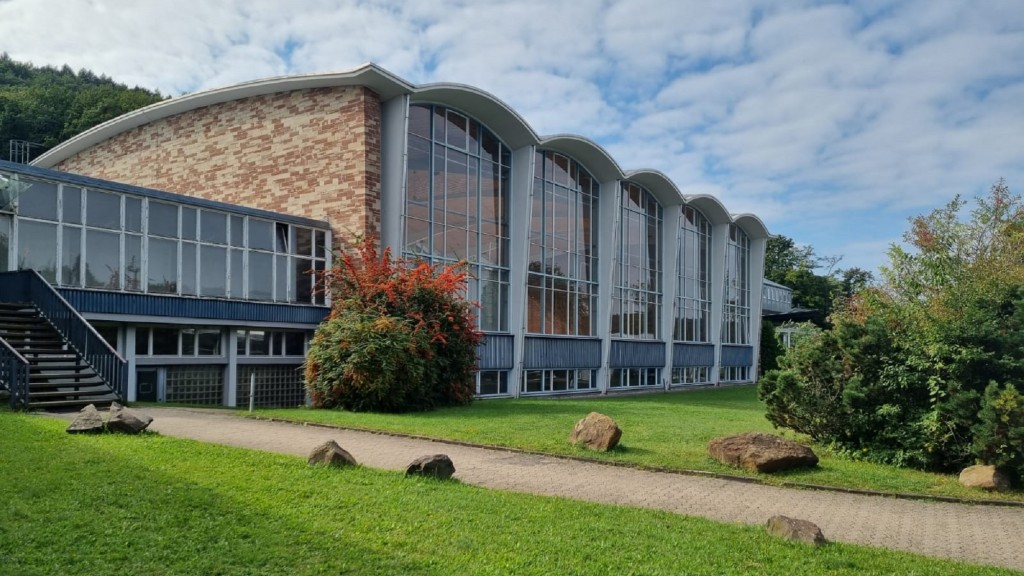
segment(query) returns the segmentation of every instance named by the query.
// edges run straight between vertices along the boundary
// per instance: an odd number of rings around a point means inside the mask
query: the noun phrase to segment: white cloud
[[[1018,191],[1024,190],[1024,106],[1024,12],[1014,1],[866,0],[842,3],[803,1],[699,0],[526,0],[402,2],[398,0],[227,0],[182,4],[175,0],[0,0],[0,49],[18,60],[84,69],[173,95],[267,76],[348,69],[371,60],[413,82],[461,82],[479,87],[510,103],[540,134],[575,132],[604,144],[625,169],[652,167],[668,174],[685,194],[713,193],[733,212],[757,212],[771,227],[829,254],[857,251],[858,264],[870,269],[883,258],[878,238],[899,238],[907,216],[945,202],[952,194],[980,192],[1001,175]]]

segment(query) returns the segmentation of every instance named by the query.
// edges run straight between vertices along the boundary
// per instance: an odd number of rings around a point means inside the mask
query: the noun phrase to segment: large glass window
[[[710,342],[710,312],[711,308],[710,281],[711,225],[701,212],[692,207],[684,206],[682,210],[682,222],[678,237],[676,292],[674,323],[674,340],[685,342]]]
[[[545,392],[554,393],[596,389],[596,383],[592,370],[573,370],[524,370],[523,375],[523,385],[522,392],[527,393],[541,393]]]
[[[531,333],[589,336],[596,333],[596,324],[593,320],[597,297],[597,270],[598,238],[593,232],[598,221],[598,201],[599,183],[574,160],[552,152],[537,152],[533,192],[528,275],[527,330]]]
[[[8,271],[10,266],[9,259],[9,251],[11,244],[11,240],[12,218],[8,215],[0,214],[0,272]]]
[[[726,248],[725,269],[724,300],[721,340],[723,344],[750,344],[750,275],[749,271],[750,245],[748,236],[737,225],[730,225],[728,242]]]
[[[481,302],[478,317],[480,328],[485,331],[508,331],[508,197],[510,186],[511,152],[487,129],[477,122],[454,111],[438,106],[414,105],[410,109],[404,256],[436,263],[451,263],[463,260],[470,262],[472,276],[468,298]]]
[[[662,207],[646,189],[629,182],[622,184],[618,243],[616,247],[616,260],[613,270],[614,291],[612,300],[611,333],[612,337],[643,339],[656,339],[660,337],[659,325],[662,293]]]
[[[56,224],[26,220],[20,220],[18,228],[18,269],[36,269],[47,281],[56,282],[57,262],[57,234],[58,228]]]

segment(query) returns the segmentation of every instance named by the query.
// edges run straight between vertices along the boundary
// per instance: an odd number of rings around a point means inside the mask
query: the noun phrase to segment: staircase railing
[[[44,317],[47,318],[81,356],[108,384],[122,401],[127,397],[127,363],[113,347],[35,270],[20,270],[22,271],[0,273],[0,302],[30,302],[36,306]]]
[[[9,403],[12,410],[21,406],[27,401],[29,378],[29,366],[28,361],[5,341],[0,340],[0,382],[5,383],[9,393]]]

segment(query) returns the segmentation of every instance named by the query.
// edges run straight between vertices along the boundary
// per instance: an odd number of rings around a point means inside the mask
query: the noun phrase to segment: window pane
[[[182,355],[187,356],[191,356],[195,355],[195,336],[196,330],[191,328],[181,329],[181,337]]]
[[[242,330],[236,330],[236,354],[240,356],[246,355],[246,331]]]
[[[177,292],[178,262],[178,242],[174,240],[169,240],[150,237],[148,255],[148,291],[154,293],[167,293],[172,294]]]
[[[288,224],[278,223],[275,226],[276,250],[278,253],[285,254],[289,253],[288,240],[289,242],[288,228]]]
[[[314,256],[318,258],[326,258],[327,249],[326,244],[326,233],[322,231],[315,231],[314,236]]]
[[[273,227],[271,222],[267,221],[254,219],[250,218],[248,225],[248,248],[253,249],[271,251],[273,250]]]
[[[295,296],[294,301],[301,303],[312,303],[312,294],[313,278],[311,274],[312,268],[312,260],[295,258],[294,260],[294,275],[293,280],[295,288],[293,292]]]
[[[184,295],[195,295],[197,290],[196,277],[196,244],[183,242],[181,246],[181,293]]]
[[[82,201],[81,197],[82,193],[80,188],[64,185],[62,188],[62,221],[66,223],[81,224],[82,219],[81,215]]]
[[[226,295],[226,283],[227,257],[225,248],[201,245],[201,268],[200,272],[201,296],[218,296],[222,297]]]
[[[29,185],[23,190],[18,198],[18,215],[55,221],[57,217],[57,184],[27,179],[22,179],[22,185]]]
[[[85,267],[85,286],[92,288],[120,289],[120,234],[112,232],[104,232],[96,230],[87,230],[86,234]]]
[[[252,356],[265,356],[269,354],[269,346],[266,332],[260,331],[249,331],[249,354]]]
[[[172,328],[152,328],[153,344],[153,355],[178,355],[178,340],[179,330]]]
[[[142,232],[142,203],[141,199],[127,196],[125,198],[125,230],[132,232]]]
[[[196,240],[197,236],[197,214],[194,208],[181,207],[181,219],[182,223],[181,228],[182,232],[181,237],[188,240]]]
[[[249,269],[248,273],[249,279],[248,298],[255,300],[273,300],[273,286],[269,279],[272,278],[273,270],[273,258],[272,254],[257,252],[249,252]]]
[[[9,258],[8,254],[11,243],[11,234],[12,220],[10,216],[4,215],[0,215],[0,272],[4,272],[9,270]]]
[[[291,356],[300,356],[304,355],[304,347],[305,335],[301,332],[284,332],[285,350],[285,354]]]
[[[243,250],[230,250],[230,296],[233,298],[243,298],[243,281],[244,277],[243,264]]]
[[[124,241],[124,248],[125,252],[124,259],[124,289],[131,291],[142,291],[142,237],[138,235],[125,234]]]
[[[150,328],[138,327],[135,331],[135,350],[136,355],[149,355],[149,350]]]
[[[178,236],[178,207],[174,205],[153,201],[149,201],[149,234],[177,238]]]
[[[227,244],[227,215],[222,213],[203,210],[201,213],[201,241],[217,244]]]
[[[81,235],[82,229],[78,227],[65,226],[62,230],[62,263],[60,284],[67,286],[81,286]]]
[[[230,237],[230,244],[234,247],[243,247],[244,233],[244,219],[240,216],[230,216],[230,223],[231,228]]]
[[[114,194],[93,190],[89,190],[87,194],[87,203],[86,210],[87,216],[86,223],[90,226],[117,230],[121,229],[121,195]]]
[[[200,356],[216,355],[220,355],[221,343],[221,334],[219,330],[213,329],[203,329],[198,331],[198,352]]]
[[[291,301],[288,292],[288,256],[275,256],[276,266],[275,265],[276,283],[275,300],[280,302],[287,301]]]
[[[56,243],[57,225],[23,220],[19,224],[19,236],[18,269],[36,269],[49,281],[55,281],[56,271]]]

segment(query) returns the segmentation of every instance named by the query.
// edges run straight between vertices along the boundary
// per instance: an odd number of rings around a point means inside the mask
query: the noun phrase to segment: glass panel
[[[244,276],[243,263],[243,250],[230,250],[230,296],[233,298],[244,298],[243,283]]]
[[[178,340],[179,330],[172,328],[152,328],[153,350],[153,355],[178,355]]]
[[[273,258],[272,254],[257,252],[249,252],[249,263],[248,278],[249,282],[248,295],[249,299],[260,300],[273,300],[273,284],[267,280],[272,278],[273,270]]]
[[[448,121],[447,127],[446,143],[451,146],[461,149],[465,149],[467,145],[467,131],[468,127],[466,118],[452,111],[448,111],[447,119]]]
[[[8,271],[10,266],[9,257],[9,248],[11,244],[11,236],[12,220],[10,216],[4,215],[0,215],[0,272]]]
[[[154,293],[167,293],[172,294],[177,292],[178,262],[178,242],[174,240],[169,240],[157,238],[150,238],[148,244],[148,291]]]
[[[288,224],[276,223],[275,227],[276,249],[278,253],[285,254],[289,253],[288,246],[289,237],[288,232]]]
[[[18,269],[34,269],[40,272],[44,278],[51,282],[56,282],[57,225],[23,220],[18,223]]]
[[[221,355],[221,334],[220,330],[214,329],[203,329],[198,331],[198,352],[200,356]]]
[[[249,331],[249,356],[265,356],[269,354],[269,345],[267,336],[267,333],[260,331]]]
[[[187,328],[181,330],[181,339],[182,355],[187,356],[191,356],[195,355],[195,337],[196,329]]]
[[[125,196],[125,230],[132,232],[142,232],[142,200],[134,197]]]
[[[293,229],[295,236],[295,241],[294,254],[302,256],[312,256],[313,239],[312,230],[295,226]]]
[[[192,208],[181,207],[181,219],[182,223],[181,228],[182,232],[181,237],[188,240],[196,240],[197,236],[197,217],[196,210]]]
[[[294,356],[301,356],[305,353],[304,349],[305,335],[301,332],[285,332],[284,337],[285,355]]]
[[[175,205],[152,201],[149,201],[149,226],[148,231],[150,235],[155,235],[178,238],[178,207]]]
[[[248,247],[251,249],[272,251],[274,246],[273,241],[273,227],[271,222],[263,220],[259,220],[250,218],[248,224]]]
[[[81,286],[81,258],[82,254],[81,247],[81,235],[82,229],[78,227],[65,226],[62,230],[62,263],[60,284],[67,286]]]
[[[314,231],[314,256],[318,258],[326,258],[327,249],[326,244],[326,233],[322,231]]]
[[[429,107],[414,105],[409,107],[409,133],[427,138],[431,136],[430,129],[430,122],[431,112]]]
[[[227,244],[227,215],[222,213],[203,210],[201,213],[201,241],[217,244]]]
[[[206,296],[222,297],[226,295],[227,254],[225,248],[212,246],[201,245],[200,294]]]
[[[183,242],[181,245],[181,293],[184,295],[195,295],[197,290],[196,275],[196,244]]]
[[[312,268],[312,260],[297,258],[293,259],[294,265],[294,301],[301,303],[312,303],[312,296],[313,278],[311,274]]]
[[[243,247],[244,235],[244,220],[242,216],[230,216],[230,245],[233,247]]]
[[[121,278],[120,257],[120,234],[95,230],[86,230],[85,285],[90,288],[120,289]]]
[[[86,222],[88,226],[118,230],[121,228],[121,196],[96,190],[87,191]]]
[[[82,206],[82,192],[80,188],[62,185],[62,221],[66,223],[81,224],[82,220],[81,210]]]
[[[236,330],[236,354],[240,356],[246,355],[246,331],[240,330]]]
[[[135,331],[135,351],[136,355],[149,355],[149,351],[150,329],[145,327],[137,327]]]
[[[28,185],[21,193],[17,200],[18,206],[18,215],[57,221],[57,194],[58,190],[56,184],[28,179],[21,179],[22,185]]]
[[[275,288],[275,300],[280,302],[291,301],[288,292],[288,256],[275,256],[275,273],[276,277]]]
[[[124,289],[130,291],[142,291],[142,237],[137,235],[125,234],[124,241],[124,273],[125,277],[124,282]]]

